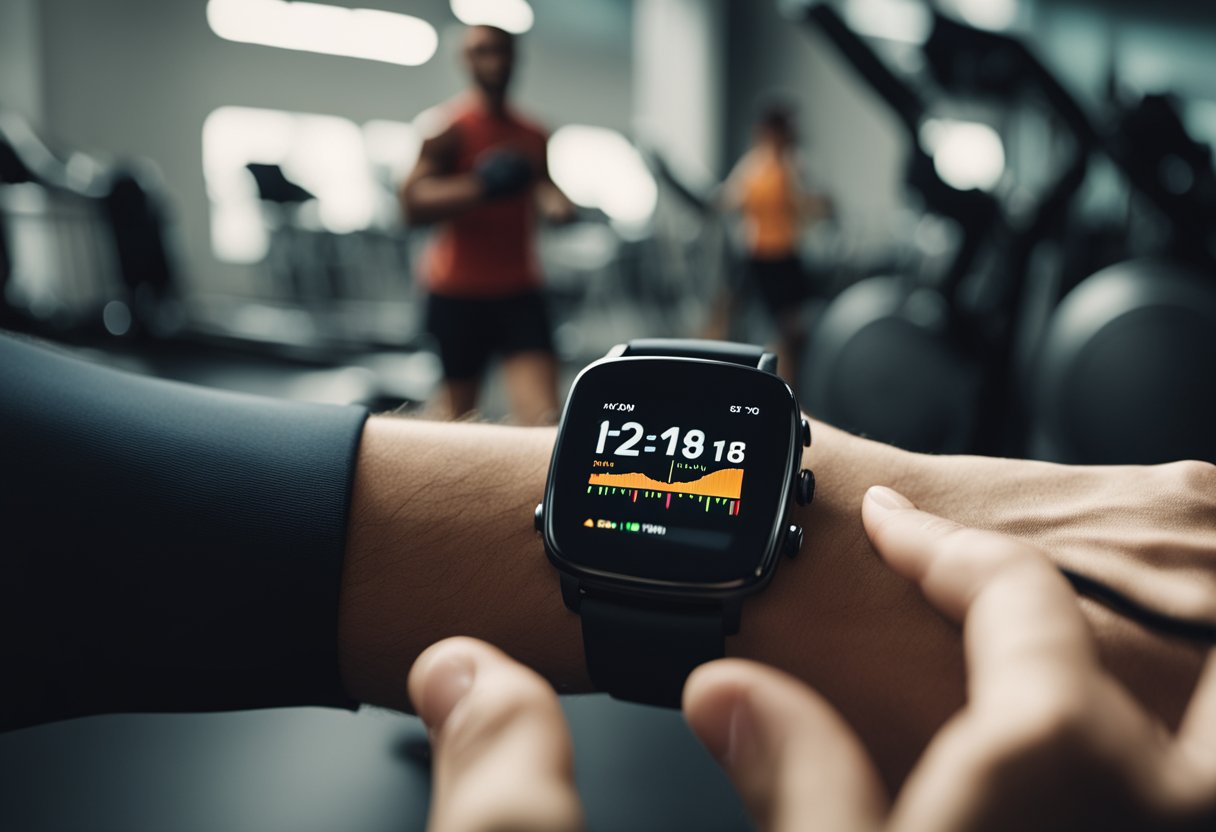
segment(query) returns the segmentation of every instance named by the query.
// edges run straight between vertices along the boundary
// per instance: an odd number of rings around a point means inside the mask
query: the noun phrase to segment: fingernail
[[[439,730],[458,703],[467,693],[472,686],[474,674],[474,665],[468,657],[463,655],[453,655],[437,659],[433,667],[428,670],[423,686],[422,707],[417,711],[429,730],[433,732]]]
[[[883,486],[871,486],[866,493],[866,497],[876,506],[884,510],[907,509],[914,508],[914,504],[896,490]]]
[[[732,770],[737,768],[749,758],[756,744],[756,728],[754,716],[747,695],[739,695],[735,702],[729,717],[726,748],[721,756],[721,761],[725,767]]]

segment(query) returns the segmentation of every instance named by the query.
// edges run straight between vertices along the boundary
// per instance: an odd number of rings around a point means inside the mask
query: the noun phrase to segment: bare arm
[[[888,783],[899,782],[933,733],[963,702],[963,663],[957,631],[875,558],[861,525],[860,504],[867,486],[881,483],[901,490],[927,509],[973,525],[1026,536],[1053,552],[1056,560],[1117,584],[1139,585],[1161,598],[1181,598],[1190,613],[1216,610],[1216,468],[1197,463],[1147,468],[1079,468],[1009,460],[911,455],[816,424],[816,445],[806,453],[821,485],[815,504],[794,517],[809,533],[801,556],[780,566],[773,584],[745,605],[742,632],[728,643],[728,653],[772,663],[812,683],[840,708],[872,750]],[[407,673],[425,647],[449,635],[483,637],[539,671],[563,691],[587,690],[579,620],[563,607],[557,580],[532,529],[532,511],[541,496],[555,432],[549,430],[372,418],[367,424],[359,457],[341,598],[340,646],[343,675],[349,694],[362,701],[404,709]],[[1190,645],[1165,641],[1086,601],[1085,608],[1107,665],[1156,713],[1176,722],[1198,674],[1202,653]],[[1169,549],[1172,569],[1158,569],[1151,556]]]
[[[742,209],[743,201],[743,183],[751,156],[750,151],[738,161],[727,177],[719,187],[713,198],[714,205],[720,212],[737,212]]]
[[[795,202],[799,216],[806,225],[811,226],[834,215],[834,207],[830,198],[810,185],[797,158],[787,158],[786,164]]]
[[[400,189],[399,198],[404,215],[410,224],[423,225],[442,221],[459,215],[481,203],[484,197],[481,183],[473,173],[452,174],[458,139],[455,129],[450,128],[424,141],[416,164]]]

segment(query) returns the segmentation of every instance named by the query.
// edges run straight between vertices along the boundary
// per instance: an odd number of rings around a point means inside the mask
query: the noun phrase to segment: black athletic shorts
[[[542,292],[538,290],[501,298],[485,299],[457,298],[433,294],[428,298],[426,330],[437,342],[445,379],[450,380],[471,380],[483,375],[493,357],[532,351],[553,352],[551,327],[546,300]]]
[[[796,255],[774,259],[748,258],[748,271],[767,309],[775,317],[779,317],[788,310],[795,308],[806,298],[806,280],[800,260]]]

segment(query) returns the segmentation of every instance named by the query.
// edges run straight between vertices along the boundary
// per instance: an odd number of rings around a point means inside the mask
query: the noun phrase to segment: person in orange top
[[[472,83],[470,90],[442,106],[445,125],[424,141],[418,161],[401,188],[401,205],[410,224],[438,224],[422,267],[428,289],[427,330],[437,343],[444,373],[440,404],[447,417],[459,418],[475,408],[486,369],[493,357],[500,357],[513,418],[521,424],[551,423],[557,416],[556,364],[535,239],[538,213],[554,222],[572,219],[574,206],[548,177],[546,131],[508,106],[507,94],[514,66],[515,37],[499,28],[482,25],[467,28],[462,56]]]
[[[805,297],[805,281],[800,256],[800,239],[803,228],[831,213],[830,201],[808,190],[803,184],[796,157],[797,143],[792,114],[788,108],[777,104],[768,108],[758,122],[752,146],[736,165],[723,187],[720,200],[723,208],[741,214],[745,236],[748,278],[755,286],[779,329],[778,364],[788,381],[795,384],[798,374],[798,360],[805,337],[800,318],[800,305]]]

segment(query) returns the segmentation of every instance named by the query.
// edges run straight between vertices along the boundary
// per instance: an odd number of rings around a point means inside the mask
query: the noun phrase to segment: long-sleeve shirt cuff
[[[212,390],[111,371],[0,334],[0,661],[5,681],[0,692],[0,729],[102,712],[219,710],[294,705],[352,706],[341,685],[337,649],[338,599],[355,460],[366,411],[361,408],[297,404]]]

